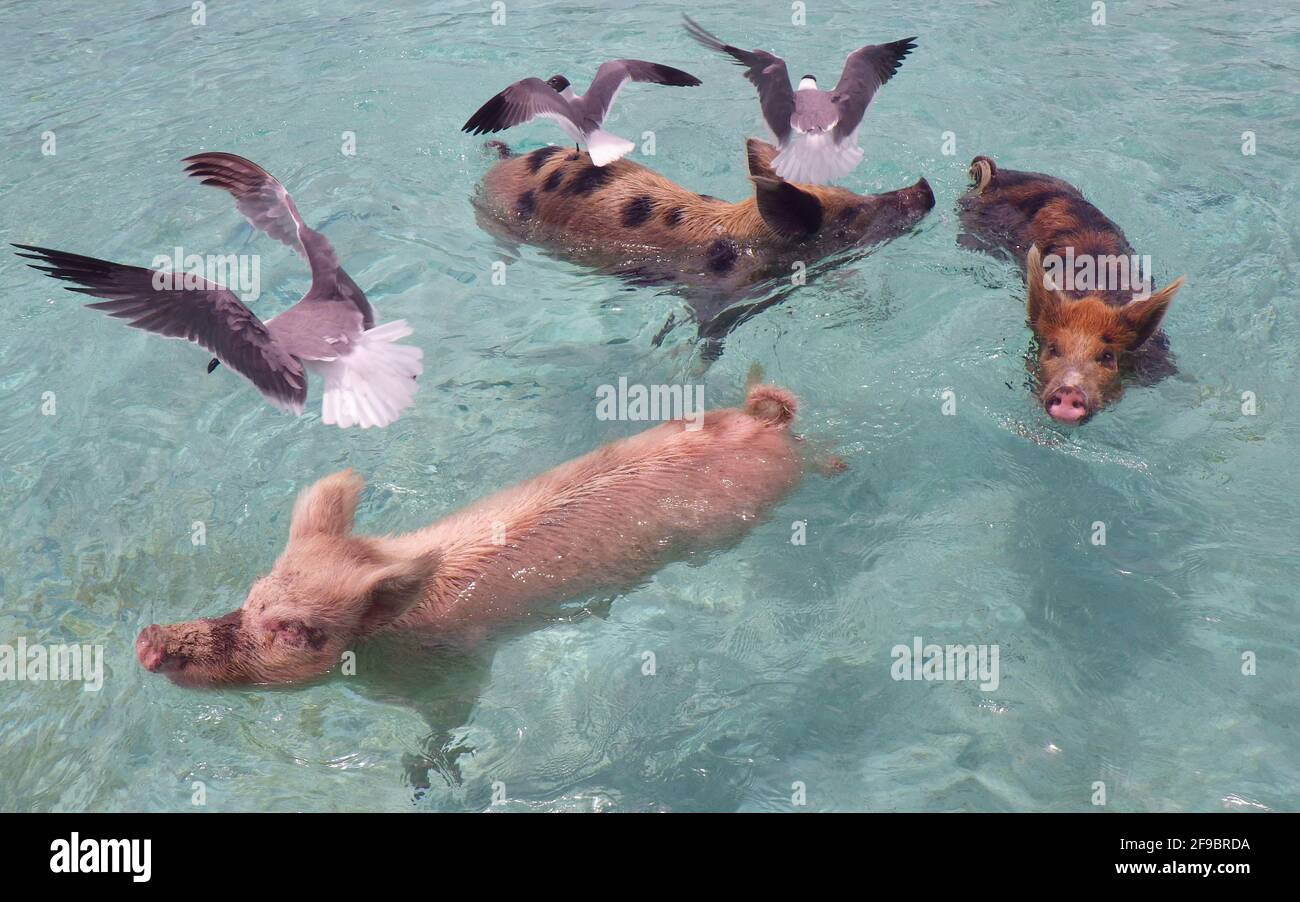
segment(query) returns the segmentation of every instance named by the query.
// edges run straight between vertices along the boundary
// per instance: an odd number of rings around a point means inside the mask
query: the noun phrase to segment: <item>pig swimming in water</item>
[[[969,167],[973,185],[958,203],[964,233],[958,241],[970,249],[1008,253],[1026,270],[1028,318],[1038,344],[1038,395],[1048,415],[1059,422],[1077,426],[1122,394],[1124,373],[1150,384],[1174,371],[1167,340],[1159,326],[1183,281],[1181,277],[1159,291],[1151,292],[1150,272],[1140,272],[1135,253],[1120,229],[1068,182],[1046,175],[999,168],[988,156],[977,156]],[[1086,265],[1077,279],[1067,270],[1064,282],[1049,264]]]
[[[736,204],[691,192],[640,164],[624,159],[600,168],[587,155],[566,147],[547,146],[519,156],[508,155],[488,172],[475,203],[483,227],[510,240],[534,244],[564,258],[642,283],[676,283],[726,301],[756,283],[775,278],[789,279],[796,261],[807,265],[836,252],[888,240],[907,232],[934,206],[934,195],[924,177],[909,187],[877,195],[860,195],[841,187],[793,184],[778,177],[771,166],[778,149],[752,137],[747,143],[748,167],[756,194]],[[717,310],[702,311],[695,297],[696,317],[704,324]],[[505,145],[495,143],[498,153],[509,155]]]
[[[351,532],[363,481],[350,470],[326,477],[302,493],[293,509],[287,546],[269,574],[254,582],[242,607],[220,618],[144,628],[136,642],[137,657],[145,668],[186,686],[286,683],[323,675],[360,639],[397,630],[438,638],[471,640],[495,624],[521,619],[561,601],[589,593],[632,586],[673,558],[723,545],[742,536],[800,481],[804,460],[789,427],[797,408],[793,394],[772,385],[751,387],[744,407],[707,411],[699,428],[682,420],[670,421],[606,446],[464,508],[419,531],[398,536],[362,537]]]

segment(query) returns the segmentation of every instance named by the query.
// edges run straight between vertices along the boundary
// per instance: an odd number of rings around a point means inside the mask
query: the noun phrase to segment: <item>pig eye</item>
[[[1059,350],[1054,342],[1049,342],[1046,346],[1044,353],[1046,357],[1055,357],[1059,355]]]
[[[1105,349],[1097,358],[1097,362],[1106,367],[1112,367],[1115,365],[1116,359],[1114,352],[1109,349]]]
[[[275,623],[271,628],[276,641],[295,647],[308,647],[318,650],[324,643],[324,635],[320,630],[314,629],[299,621],[288,620]]]

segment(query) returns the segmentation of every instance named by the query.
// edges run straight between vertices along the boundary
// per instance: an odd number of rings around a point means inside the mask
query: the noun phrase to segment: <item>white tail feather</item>
[[[322,422],[347,428],[358,424],[362,429],[389,425],[411,404],[418,385],[416,378],[422,371],[422,350],[413,346],[396,344],[397,340],[410,335],[412,331],[402,319],[363,332],[349,353],[332,361],[311,361],[312,369],[325,377],[325,388],[322,403]]]
[[[840,142],[835,141],[832,132],[793,134],[790,141],[773,160],[773,168],[780,177],[790,182],[813,184],[824,184],[844,176],[856,168],[865,155],[858,144],[856,132]]]
[[[598,129],[586,135],[587,148],[594,166],[601,167],[620,158],[634,149],[635,145],[631,142],[605,131]]]

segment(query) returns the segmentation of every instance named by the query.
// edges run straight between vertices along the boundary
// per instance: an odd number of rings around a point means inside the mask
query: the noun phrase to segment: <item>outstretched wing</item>
[[[252,226],[290,247],[308,262],[312,273],[312,286],[304,300],[344,301],[354,305],[361,311],[367,329],[374,326],[374,314],[366,297],[342,269],[332,245],[325,236],[305,225],[292,199],[279,181],[255,163],[237,155],[220,152],[207,152],[185,158],[187,174],[200,179],[202,184],[217,187],[232,195],[238,210]]]
[[[125,265],[36,246],[13,245],[29,252],[18,255],[46,265],[28,264],[56,279],[73,283],[66,290],[108,299],[86,305],[127,321],[128,325],[167,337],[188,340],[203,347],[236,372],[248,379],[273,405],[295,413],[302,413],[306,395],[306,380],[301,362],[277,343],[265,325],[227,289],[192,276]],[[192,287],[176,286],[174,281],[183,279]]]
[[[857,128],[877,90],[887,82],[899,69],[903,60],[916,46],[915,36],[886,44],[865,46],[849,55],[833,94],[833,100],[839,111],[839,118],[835,128],[835,139],[839,141],[853,133]]]
[[[462,127],[462,131],[474,134],[494,133],[530,121],[539,116],[568,121],[577,131],[583,131],[571,111],[569,102],[547,83],[535,77],[529,77],[514,83],[483,104]]]
[[[794,112],[794,95],[784,60],[773,54],[760,50],[743,50],[725,43],[704,29],[687,16],[682,15],[686,22],[686,29],[692,38],[710,49],[730,55],[738,64],[746,68],[745,76],[758,90],[762,115],[778,142],[785,143],[791,130],[790,119]]]
[[[697,86],[701,84],[698,78],[680,69],[647,61],[631,59],[622,59],[605,62],[599,67],[588,90],[574,105],[580,107],[583,118],[590,121],[589,127],[597,127],[603,122],[619,91],[629,81],[643,82],[672,86]]]

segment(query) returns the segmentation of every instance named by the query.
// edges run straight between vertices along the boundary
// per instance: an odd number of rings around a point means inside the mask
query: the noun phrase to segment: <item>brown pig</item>
[[[924,177],[911,187],[876,195],[860,195],[843,188],[790,183],[778,177],[770,165],[778,150],[760,140],[747,140],[749,173],[756,194],[736,204],[692,192],[628,158],[600,167],[594,166],[586,153],[559,146],[544,147],[520,156],[508,156],[489,170],[477,203],[483,225],[516,240],[538,245],[578,262],[646,282],[670,281],[730,292],[772,276],[788,276],[795,261],[808,265],[831,253],[896,237],[914,226],[934,205],[934,196]],[[504,156],[510,151],[499,143],[494,145]]]
[[[137,658],[145,668],[188,686],[294,682],[324,674],[358,641],[385,631],[405,631],[433,638],[472,639],[494,624],[522,619],[545,607],[576,596],[632,586],[672,558],[720,546],[738,538],[799,483],[804,460],[789,427],[797,408],[793,394],[776,386],[758,385],[750,390],[744,407],[707,411],[701,422],[671,421],[610,444],[446,516],[422,530],[398,536],[364,537],[351,532],[363,481],[350,470],[326,477],[302,493],[293,509],[287,546],[268,574],[254,582],[242,607],[224,616],[144,629],[136,641]]]
[[[1173,371],[1166,338],[1159,326],[1183,281],[1181,277],[1157,292],[1151,289],[1149,266],[1142,266],[1120,228],[1065,181],[1043,174],[1001,169],[988,156],[977,156],[969,167],[973,185],[959,201],[963,245],[975,249],[1009,254],[1026,270],[1028,319],[1038,345],[1037,377],[1039,398],[1049,416],[1064,424],[1080,424],[1122,393],[1124,374],[1151,382]]]

